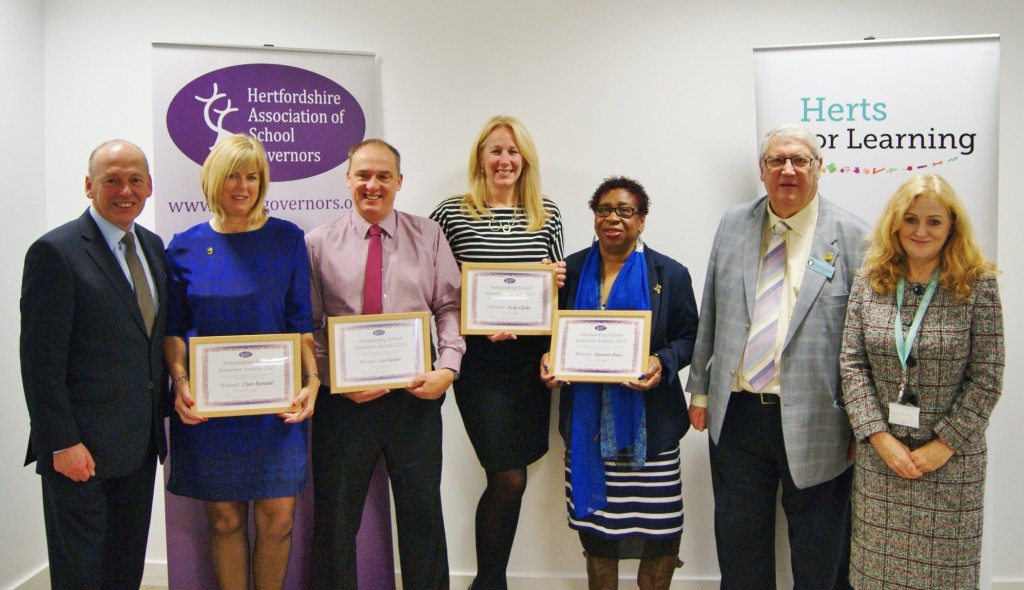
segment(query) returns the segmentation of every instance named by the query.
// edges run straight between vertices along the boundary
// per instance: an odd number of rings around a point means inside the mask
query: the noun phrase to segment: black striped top
[[[560,213],[554,202],[547,198],[543,198],[543,204],[549,215],[544,226],[535,232],[526,232],[527,218],[522,208],[490,208],[491,215],[475,220],[460,209],[461,197],[451,197],[442,201],[429,216],[441,226],[457,262],[510,262],[534,263],[546,258],[552,261],[563,260],[563,234]]]

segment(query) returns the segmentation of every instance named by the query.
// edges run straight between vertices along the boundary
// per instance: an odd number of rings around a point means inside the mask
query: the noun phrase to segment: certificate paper
[[[190,378],[191,393],[196,403],[194,411],[203,417],[217,417],[292,412],[298,411],[291,404],[301,389],[301,366],[300,337],[297,333],[263,335],[194,337],[189,338]]]
[[[550,334],[557,302],[555,265],[499,263],[479,263],[463,262],[462,267],[462,293],[461,334],[480,334],[487,335],[505,331],[520,335]]]
[[[618,383],[635,381],[646,371],[649,351],[651,312],[647,311],[557,311],[552,340],[553,374],[563,381]]]
[[[332,317],[328,319],[329,346],[332,394],[381,388],[405,388],[414,377],[425,372],[430,365],[430,345],[429,312],[421,312]]]

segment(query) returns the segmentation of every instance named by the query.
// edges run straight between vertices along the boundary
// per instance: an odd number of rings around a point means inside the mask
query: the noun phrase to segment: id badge
[[[918,407],[891,402],[889,405],[889,424],[898,425],[914,428],[919,428],[919,422],[920,410]]]

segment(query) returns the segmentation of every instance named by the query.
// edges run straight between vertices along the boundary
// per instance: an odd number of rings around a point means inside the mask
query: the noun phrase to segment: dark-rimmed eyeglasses
[[[598,205],[595,210],[595,214],[599,217],[604,218],[609,216],[613,211],[620,219],[629,219],[639,212],[639,209],[629,206],[620,206],[614,207],[607,205]]]
[[[763,159],[766,168],[770,170],[776,170],[784,167],[787,161],[791,163],[794,168],[802,170],[809,168],[816,159],[810,156],[801,155],[790,157],[768,156]]]

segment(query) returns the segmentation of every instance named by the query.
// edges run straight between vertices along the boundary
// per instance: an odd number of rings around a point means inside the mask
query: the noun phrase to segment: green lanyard
[[[902,277],[897,281],[896,290],[897,306],[894,323],[894,333],[896,344],[896,348],[903,371],[899,394],[899,401],[902,402],[903,394],[907,376],[907,361],[922,320],[933,296],[937,288],[939,272],[937,267],[932,274],[927,288],[921,300],[912,323],[905,337],[902,326],[902,316],[901,312],[904,298],[905,281]]]

